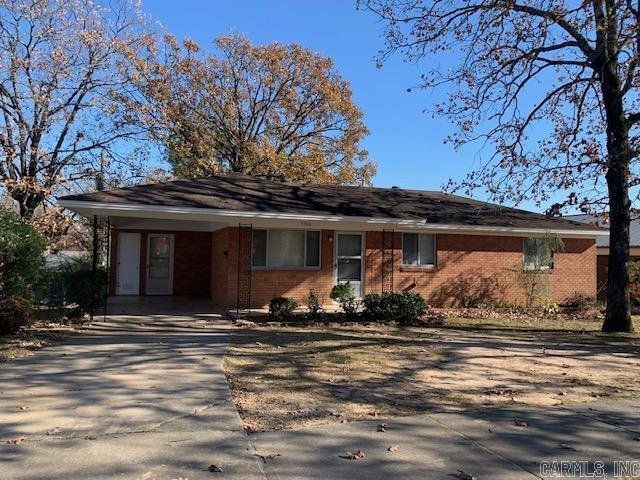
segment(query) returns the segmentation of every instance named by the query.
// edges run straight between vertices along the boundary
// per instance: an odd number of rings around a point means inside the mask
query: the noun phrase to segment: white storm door
[[[173,264],[174,236],[169,234],[148,234],[146,289],[146,295],[171,295],[173,288]]]
[[[362,298],[363,294],[363,276],[364,270],[362,250],[363,252],[363,235],[360,233],[338,233],[336,237],[336,283],[344,283],[349,282],[354,289],[354,293],[357,298]]]
[[[140,275],[140,261],[141,235],[138,233],[118,233],[117,260],[117,274],[116,295],[139,295]]]

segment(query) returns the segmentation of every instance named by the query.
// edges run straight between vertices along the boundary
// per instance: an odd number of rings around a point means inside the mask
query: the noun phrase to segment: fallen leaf
[[[529,425],[527,421],[519,419],[514,419],[514,424],[521,427],[528,427]]]
[[[474,480],[475,477],[472,477],[474,476],[463,471],[458,469],[457,472],[457,477],[462,480]]]
[[[58,427],[56,427],[51,430],[47,431],[46,434],[48,436],[54,435],[60,432],[60,428]]]
[[[257,456],[264,462],[262,463],[267,463],[267,461],[272,461],[278,457],[279,457],[282,455],[278,453],[276,454],[272,453],[267,455],[255,454]]]
[[[13,439],[6,442],[8,444],[12,444],[16,445],[22,443],[25,439],[25,437],[20,437]]]
[[[24,410],[22,411],[27,410],[31,408],[28,406],[21,406],[17,407],[18,409],[19,410]]]
[[[378,432],[385,432],[387,427],[387,424],[385,423],[380,423],[382,424],[378,424],[377,429]]]
[[[559,444],[559,447],[562,449],[576,451],[576,448],[573,447],[567,444]]]
[[[399,450],[399,446],[397,445],[391,445],[393,446],[389,446],[387,450],[390,452],[393,452]]]
[[[208,467],[208,471],[214,473],[221,473],[224,471],[223,468],[223,464],[213,464]]]
[[[338,457],[350,460],[357,460],[365,458],[365,453],[361,450],[357,450],[356,452],[348,451],[347,451],[345,455],[341,455]]]

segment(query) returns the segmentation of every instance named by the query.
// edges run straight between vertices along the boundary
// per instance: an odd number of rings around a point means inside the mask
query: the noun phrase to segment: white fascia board
[[[599,230],[555,229],[448,224],[431,224],[425,219],[398,219],[379,217],[367,217],[258,211],[242,211],[187,207],[132,204],[121,204],[83,201],[59,200],[58,205],[87,217],[91,215],[175,219],[201,221],[223,221],[231,223],[246,223],[250,220],[253,226],[290,226],[350,230],[380,230],[392,228],[398,230],[418,230],[426,232],[441,233],[489,234],[506,236],[541,235],[552,233],[569,238],[594,238],[598,236],[608,236],[610,232]]]

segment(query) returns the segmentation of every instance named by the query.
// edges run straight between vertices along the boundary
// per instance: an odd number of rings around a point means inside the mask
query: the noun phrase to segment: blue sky
[[[478,160],[479,146],[472,146],[457,152],[442,142],[453,127],[446,118],[432,118],[431,114],[423,111],[435,102],[430,93],[414,89],[411,93],[406,90],[418,81],[420,72],[419,66],[405,63],[398,55],[378,70],[373,59],[379,49],[383,47],[382,26],[374,15],[355,9],[355,0],[324,0],[320,2],[303,0],[208,0],[144,0],[144,10],[179,38],[190,37],[206,49],[211,48],[212,39],[221,34],[235,31],[246,36],[255,43],[281,42],[286,43],[294,42],[333,58],[337,69],[351,83],[355,102],[363,109],[366,124],[372,133],[363,144],[379,167],[373,185],[439,190],[449,178],[462,179]],[[483,198],[482,192],[477,192],[477,198]]]

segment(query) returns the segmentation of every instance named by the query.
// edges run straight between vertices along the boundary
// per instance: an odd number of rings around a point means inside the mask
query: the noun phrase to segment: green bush
[[[321,316],[323,312],[322,301],[319,295],[313,290],[311,290],[307,298],[308,316],[313,319],[316,319]]]
[[[334,286],[330,294],[330,298],[340,304],[342,310],[345,315],[350,318],[355,317],[357,312],[358,302],[355,297],[355,293],[352,285],[348,282],[344,283],[340,283]]]
[[[543,312],[547,314],[554,315],[559,313],[560,309],[557,303],[549,299],[547,299],[544,304],[543,307]]]
[[[71,262],[59,268],[53,272],[53,276],[60,285],[64,305],[77,304],[83,314],[90,313],[91,301],[92,277],[92,265],[90,257],[86,256],[80,260]],[[105,299],[107,285],[106,278],[106,271],[102,268],[98,268],[96,273],[95,284],[95,300],[98,305]]]
[[[405,292],[398,293],[394,292],[386,292],[381,294],[369,294],[364,297],[363,302],[363,312],[366,318],[371,321],[384,322],[396,321],[399,325],[407,325],[415,323],[426,311],[428,306],[423,297],[419,293]]]
[[[33,299],[33,288],[40,276],[43,263],[43,253],[47,243],[42,236],[32,227],[23,222],[18,216],[10,212],[0,210],[0,298],[6,298],[14,296],[26,299]]]
[[[298,303],[294,300],[288,297],[276,296],[271,299],[269,306],[269,315],[274,319],[280,321],[285,321],[290,319],[294,310],[298,307]]]
[[[16,297],[11,297],[0,301],[0,335],[15,334],[22,326],[26,326],[30,324],[32,320],[33,314],[30,304],[26,300]]]

